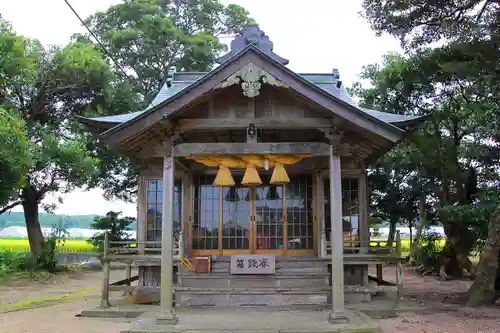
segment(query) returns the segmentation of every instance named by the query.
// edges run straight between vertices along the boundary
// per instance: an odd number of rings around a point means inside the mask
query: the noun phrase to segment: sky
[[[389,36],[377,37],[359,13],[361,9],[361,0],[310,0],[306,1],[292,0],[221,0],[223,4],[236,3],[247,9],[274,44],[274,52],[290,60],[289,68],[299,73],[329,73],[335,68],[339,70],[341,79],[347,87],[357,79],[363,65],[380,62],[383,55],[389,52],[402,52],[397,40]],[[86,32],[84,28],[63,0],[0,0],[0,12],[5,19],[11,22],[17,33],[40,40],[44,44],[63,45],[69,41],[71,35],[77,32]],[[136,215],[136,205],[119,201],[107,201],[103,198],[101,190],[96,189],[88,191],[78,190],[63,196],[64,201],[54,212],[68,215],[103,214],[110,210],[122,211],[127,215]],[[80,16],[84,18],[96,12],[106,10],[109,6],[122,2],[119,0],[68,0]],[[45,202],[56,203],[56,196],[48,196]]]

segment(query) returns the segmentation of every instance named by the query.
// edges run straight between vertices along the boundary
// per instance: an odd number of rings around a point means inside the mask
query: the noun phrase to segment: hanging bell
[[[216,186],[224,187],[228,187],[235,186],[235,182],[228,167],[226,166],[220,165],[215,179],[213,184]]]
[[[270,184],[276,185],[287,184],[291,181],[290,180],[285,169],[284,165],[281,163],[276,163],[274,168],[270,182]]]
[[[262,184],[262,182],[258,173],[256,169],[255,165],[249,164],[246,169],[241,184],[245,186],[257,186]]]

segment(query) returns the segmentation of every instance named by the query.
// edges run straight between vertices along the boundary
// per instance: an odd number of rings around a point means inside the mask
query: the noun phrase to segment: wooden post
[[[162,247],[161,256],[161,284],[160,307],[160,312],[157,316],[156,321],[158,325],[175,325],[178,321],[173,309],[173,223],[174,212],[173,208],[174,178],[174,165],[175,165],[173,153],[172,139],[170,138],[164,146],[163,181],[163,196],[162,219],[162,239],[161,243]]]
[[[177,253],[174,253],[174,255],[177,254],[179,258],[184,258],[184,234],[182,230],[179,233],[179,237]]]
[[[319,257],[326,257],[327,253],[326,252],[327,243],[326,240],[324,212],[324,180],[320,171],[316,175],[316,207],[317,211],[318,231],[318,236],[317,234],[318,239],[319,249],[318,251]]]
[[[100,308],[110,308],[109,295],[110,263],[108,259],[109,245],[109,239],[108,232],[104,232],[103,251],[102,263],[103,267],[103,283],[101,297]]]
[[[186,255],[187,246],[187,241],[189,225],[189,217],[190,213],[189,208],[190,208],[189,197],[190,183],[188,173],[182,178],[182,190],[181,217],[182,245],[179,250],[179,255],[183,257]]]
[[[328,319],[331,324],[346,323],[348,319],[345,314],[344,303],[344,274],[343,251],[343,234],[342,211],[341,173],[341,165],[340,156],[334,155],[333,146],[330,144],[330,185],[331,229],[331,260],[332,270],[331,274],[332,288],[332,308]]]
[[[138,253],[144,255],[145,253],[145,245],[147,229],[147,202],[148,184],[148,180],[141,170],[138,181],[138,190],[137,213],[137,243]]]
[[[131,285],[130,278],[131,280],[131,273],[132,267],[130,262],[128,262],[126,263],[125,272],[125,278],[129,280],[126,284],[126,285],[130,287]],[[123,295],[125,296],[129,296],[133,293],[129,290],[131,289],[129,289],[125,291]]]
[[[376,275],[378,280],[381,281],[383,280],[383,268],[382,264],[376,264]]]
[[[395,254],[397,262],[396,263],[396,274],[397,294],[397,299],[398,301],[403,300],[403,287],[404,273],[402,253],[402,248],[400,230],[396,231],[396,249]]]
[[[366,172],[365,170],[359,178],[358,185],[359,183],[358,190],[359,214],[359,237],[361,244],[360,253],[368,253],[370,236],[368,216],[368,212],[369,204],[368,196],[367,179]]]

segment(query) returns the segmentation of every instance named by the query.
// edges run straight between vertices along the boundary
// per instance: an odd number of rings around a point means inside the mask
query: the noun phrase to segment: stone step
[[[321,288],[293,288],[279,287],[243,288],[245,287],[237,288],[205,288],[183,287],[175,287],[175,294],[183,294],[181,293],[190,294],[204,295],[221,294],[309,294],[317,294],[328,293],[332,289],[327,287]]]
[[[320,273],[327,272],[327,268],[317,267],[307,267],[303,268],[289,267],[278,267],[275,269],[275,273],[278,274],[282,273],[287,274],[292,274],[295,272],[299,272]],[[211,273],[230,273],[230,268],[228,267],[219,267],[215,266],[217,267],[212,267]]]
[[[328,274],[322,274],[278,275],[231,275],[221,274],[178,275],[178,284],[183,287],[208,288],[237,288],[239,287],[248,289],[262,287],[277,288],[282,287],[289,288],[324,287],[328,287]]]
[[[331,261],[319,260],[315,258],[303,258],[297,259],[291,258],[289,259],[276,259],[275,264],[276,268],[287,267],[323,267],[328,265]],[[225,266],[230,267],[230,258],[224,258],[222,259],[216,259],[212,261],[212,266]]]
[[[242,287],[228,288],[220,288],[184,287],[176,286],[175,289],[176,294],[178,293],[201,294],[220,294],[224,293],[233,294],[247,293],[256,294],[269,294],[278,293],[301,294],[327,294],[331,292],[332,288],[327,286],[319,287],[262,287],[246,288]],[[344,291],[346,293],[367,293],[375,295],[386,289],[378,287],[349,286],[345,286]]]
[[[330,303],[331,288],[327,287],[315,288],[210,288],[187,288],[177,287],[175,293],[177,306],[182,307],[217,307],[224,308],[247,307],[281,307],[306,306],[323,306]],[[376,291],[366,288],[351,286],[345,287],[345,300],[346,304],[354,304],[370,302]]]
[[[191,277],[208,278],[214,277],[215,278],[223,276],[228,277],[290,277],[329,277],[331,274],[327,272],[319,271],[321,272],[314,272],[301,270],[289,271],[280,271],[273,274],[265,275],[267,274],[255,275],[231,274],[227,272],[212,271],[211,273],[197,273],[191,270],[183,270],[185,271],[178,272],[177,276],[181,277],[185,277],[187,276]]]
[[[328,272],[328,267],[326,262],[317,260],[277,260],[275,266],[275,273],[283,273],[306,272],[315,273]],[[230,273],[230,261],[225,259],[224,260],[212,262],[212,273]]]

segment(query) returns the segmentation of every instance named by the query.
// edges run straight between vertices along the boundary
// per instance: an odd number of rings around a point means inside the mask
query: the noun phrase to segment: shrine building
[[[175,321],[175,307],[205,306],[216,307],[235,307],[247,305],[280,306],[314,303],[312,296],[324,297],[323,302],[332,308],[332,315],[343,313],[345,304],[371,301],[376,295],[368,276],[368,267],[400,258],[397,245],[391,250],[378,252],[370,240],[368,217],[369,204],[366,168],[403,139],[405,135],[422,124],[424,118],[388,113],[358,106],[348,94],[336,70],[326,73],[296,73],[287,67],[288,60],[273,52],[273,43],[257,26],[243,29],[231,43],[230,51],[218,60],[218,66],[208,73],[179,71],[171,67],[165,85],[145,110],[120,115],[78,119],[88,128],[99,133],[99,138],[109,149],[137,160],[141,169],[138,182],[137,231],[136,246],[123,249],[110,243],[106,255],[109,260],[123,261],[138,268],[138,285],[127,289],[148,288],[157,291],[166,320]],[[109,306],[108,291],[104,287],[102,307]]]

